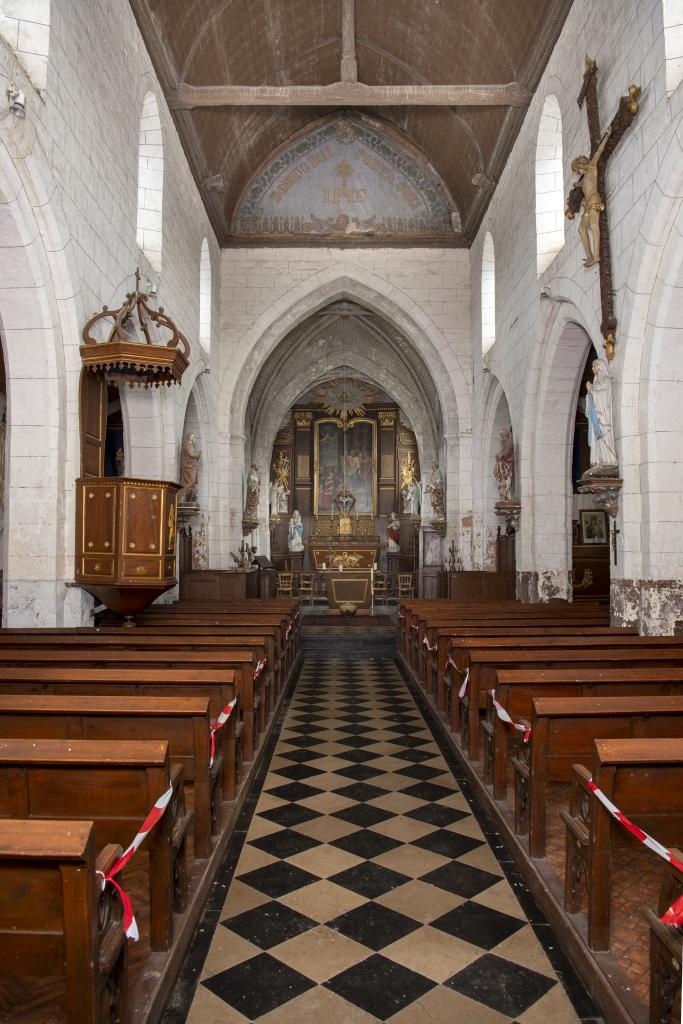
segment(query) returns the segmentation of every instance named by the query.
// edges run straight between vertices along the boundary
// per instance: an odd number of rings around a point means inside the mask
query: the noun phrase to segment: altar
[[[338,609],[343,603],[353,603],[359,608],[370,608],[372,603],[372,569],[345,571],[341,569],[327,570],[324,574],[328,604],[331,609]]]
[[[375,532],[375,521],[372,517],[334,515],[317,517],[314,523],[313,534],[310,541],[311,567],[314,571],[327,570],[369,570],[377,566],[380,547],[380,538]]]

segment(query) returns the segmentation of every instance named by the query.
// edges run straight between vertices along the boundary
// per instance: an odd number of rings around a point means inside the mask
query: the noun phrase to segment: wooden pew
[[[592,744],[595,739],[683,737],[683,694],[675,696],[655,696],[649,691],[653,688],[645,684],[643,696],[584,697],[564,698],[534,698],[531,719],[531,734],[529,742],[521,745],[519,758],[513,758],[515,773],[515,817],[517,834],[525,834],[528,826],[530,856],[538,858],[545,856],[546,810],[546,783],[570,781],[572,764],[583,762],[592,755]]]
[[[679,840],[683,829],[683,739],[653,739],[595,740],[592,761],[592,780],[618,808],[637,825],[666,846],[672,846]],[[585,878],[588,895],[587,941],[590,949],[600,951],[609,949],[610,932],[611,853],[613,829],[623,829],[587,788],[591,773],[580,764],[572,767],[572,788],[570,810],[561,812],[566,829],[565,907],[571,914],[578,910],[581,879]]]
[[[588,637],[602,638],[627,636],[638,637],[636,628],[620,629],[574,619],[568,627],[566,619],[549,617],[537,620],[535,624],[514,625],[508,624],[495,627],[447,627],[429,626],[423,642],[424,672],[424,686],[428,693],[436,692],[438,705],[441,710],[450,710],[446,707],[448,691],[453,688],[454,681],[447,678],[451,669],[450,658],[455,662],[457,675],[463,678],[469,663],[469,658],[458,657],[459,651],[469,649],[504,648],[512,644],[519,647],[526,638],[565,638]]]
[[[477,603],[468,605],[456,602],[437,601],[433,602],[409,602],[399,607],[399,639],[401,654],[415,667],[415,652],[428,625],[435,624],[456,626],[465,621],[495,625],[507,620],[512,622],[524,620],[534,622],[541,618],[563,616],[565,622],[579,618],[585,621],[592,621],[598,624],[609,625],[609,611],[607,607],[586,602],[579,605],[559,602],[551,602],[547,604],[523,604],[517,601]]]
[[[149,855],[150,939],[152,950],[169,950],[172,941],[174,900],[179,911],[183,906],[187,895],[186,834],[193,816],[185,811],[182,766],[169,766],[168,745],[166,741],[94,741],[84,740],[0,739],[0,816],[16,818],[81,818],[94,821],[97,845],[101,848],[113,841],[126,848],[137,833],[148,812],[169,787],[173,787],[173,796],[166,812],[145,840],[145,849]]]
[[[217,731],[215,763],[210,767],[210,728],[212,724],[208,699],[191,697],[122,697],[118,696],[6,695],[0,694],[0,737],[7,739],[28,738],[124,741],[131,740],[168,740],[170,763],[182,765],[185,785],[192,789],[195,831],[195,858],[207,858],[211,851],[211,835],[219,829],[223,786],[223,764],[226,756],[231,756],[226,747],[225,729]]]
[[[542,612],[534,612],[528,615],[516,610],[499,609],[493,616],[483,616],[467,612],[458,616],[442,614],[427,618],[417,618],[411,627],[410,639],[408,643],[409,660],[413,671],[418,677],[422,671],[427,648],[425,640],[430,629],[448,630],[453,634],[458,634],[459,630],[468,626],[487,625],[506,626],[513,627],[517,625],[563,626],[567,632],[574,624],[610,626],[608,619],[591,614],[583,615],[575,612],[571,615],[555,610],[546,609]]]
[[[498,673],[497,700],[515,721],[531,719],[533,697],[602,696],[677,695],[681,693],[680,682],[683,677],[683,661],[673,667],[665,662],[651,664],[643,661],[627,666],[606,662],[607,668],[559,668],[545,670],[541,678],[533,671],[502,671]],[[483,762],[485,779],[492,782],[495,799],[505,799],[507,764],[511,748],[515,746],[510,727],[500,720],[494,707],[491,695],[487,693],[486,715],[481,727],[485,737]]]
[[[534,624],[491,626],[466,626],[457,628],[429,626],[426,633],[426,645],[423,641],[426,659],[425,670],[425,689],[432,694],[441,694],[441,702],[445,704],[447,662],[452,639],[474,639],[478,637],[485,641],[495,638],[549,636],[568,636],[568,623],[558,623],[553,619]],[[584,636],[638,635],[637,628],[615,628],[603,625],[588,624],[576,620],[571,623],[571,636]]]
[[[221,650],[220,656],[210,651],[165,651],[162,643],[157,650],[138,649],[133,643],[130,647],[122,643],[120,647],[110,649],[107,645],[74,649],[69,645],[60,645],[58,649],[46,650],[36,646],[12,648],[0,644],[0,679],[3,667],[55,667],[112,668],[116,666],[142,672],[167,668],[179,671],[198,671],[204,669],[210,672],[233,670],[235,675],[235,687],[240,696],[238,716],[244,724],[243,748],[245,760],[251,760],[265,725],[262,673],[258,670],[259,662],[254,652],[241,649]]]
[[[211,717],[213,722],[235,695],[234,671],[226,669],[216,670],[141,669],[90,669],[68,666],[23,668],[0,667],[0,695],[39,693],[61,695],[123,696],[128,695],[155,697],[205,697],[209,699]],[[224,728],[227,734],[225,741],[233,754],[224,765],[224,793],[234,792],[236,773],[235,752],[235,717],[231,716]]]
[[[650,929],[650,985],[649,1024],[674,1024],[674,1012],[676,1000],[681,998],[681,963],[683,950],[680,934],[676,928],[663,924],[660,919],[664,914],[683,893],[683,873],[671,864],[664,864],[665,873],[661,888],[657,913],[646,907],[643,912]],[[683,862],[683,852],[675,848],[670,850],[679,862]]]
[[[246,617],[241,615],[186,614],[171,614],[163,617],[157,615],[140,618],[139,627],[147,628],[158,626],[167,629],[170,625],[177,636],[186,632],[187,627],[201,627],[206,633],[212,626],[219,636],[223,628],[239,628],[250,626],[263,629],[270,627],[278,630],[278,641],[280,648],[284,653],[284,670],[287,675],[292,669],[296,655],[297,634],[292,627],[293,620],[278,615],[274,616]]]
[[[0,820],[0,977],[64,979],[66,1020],[80,1024],[104,1024],[102,1005],[105,991],[112,997],[114,1015],[119,1024],[129,1024],[126,977],[127,945],[122,926],[120,901],[110,885],[101,892],[96,870],[107,873],[121,852],[120,846],[107,845],[96,854],[95,828],[91,821],[59,820]],[[20,1018],[21,1006],[12,1009]]]
[[[68,646],[73,648],[109,646],[113,649],[128,649],[178,651],[185,653],[194,650],[212,651],[218,658],[222,648],[232,649],[237,648],[254,649],[259,657],[258,647],[264,647],[266,660],[266,680],[275,702],[282,690],[284,682],[284,656],[280,653],[278,640],[279,631],[269,627],[224,627],[219,630],[214,627],[185,627],[180,635],[176,626],[159,626],[130,628],[121,627],[33,628],[5,628],[0,631],[0,647],[23,647],[28,646],[50,650]]]
[[[420,671],[421,659],[426,647],[424,641],[429,629],[434,626],[449,627],[457,631],[458,626],[467,621],[492,625],[508,623],[540,623],[566,625],[576,622],[588,624],[610,626],[609,617],[603,609],[589,609],[585,612],[580,604],[560,609],[545,605],[526,605],[516,604],[509,607],[501,606],[487,614],[477,610],[487,606],[479,604],[474,610],[464,609],[454,613],[443,610],[424,613],[414,612],[411,618],[411,624],[413,668],[417,675]]]
[[[479,727],[480,707],[486,708],[486,692],[496,688],[498,672],[506,670],[562,669],[591,668],[658,668],[683,666],[683,651],[675,648],[653,649],[579,649],[567,650],[547,648],[526,651],[522,650],[505,651],[469,650],[470,674],[467,691],[460,700],[460,719],[462,726],[462,744],[471,760],[477,760],[479,756]],[[496,743],[500,734],[493,729],[486,738]]]

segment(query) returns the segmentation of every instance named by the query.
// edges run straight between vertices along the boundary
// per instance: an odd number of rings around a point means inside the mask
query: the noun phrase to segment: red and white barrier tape
[[[267,656],[258,661],[254,671],[254,680],[258,680],[266,667],[267,663]]]
[[[210,767],[213,766],[215,758],[215,751],[216,743],[215,736],[216,732],[222,728],[229,719],[238,701],[238,696],[236,696],[224,709],[217,718],[215,723],[210,728],[210,738],[211,742],[210,759]]]
[[[683,863],[676,858],[667,848],[637,826],[617,808],[591,778],[587,783],[588,788],[619,823],[640,842],[675,867],[678,871],[683,872]],[[661,918],[662,923],[678,927],[683,926],[683,896],[680,896]]]
[[[464,698],[468,688],[470,673],[469,666],[464,673],[464,679],[458,692],[459,698]],[[453,668],[461,675],[463,675],[462,671],[457,665],[451,656],[449,655],[446,662],[446,671],[449,668]]]
[[[415,631],[417,632],[419,628],[419,624],[411,624],[411,628]]]
[[[438,643],[432,646],[429,643],[428,637],[425,635],[423,638],[423,643],[429,653],[433,653],[438,650]]]
[[[400,613],[398,615],[399,620],[401,620],[405,619],[405,615]]]
[[[287,628],[286,632],[285,639],[288,639],[291,633],[293,626],[293,622],[290,621]]]
[[[528,743],[531,735],[531,727],[514,721],[510,716],[507,711],[497,700],[495,696],[495,690],[490,690],[494,707],[500,720],[511,726],[516,730],[523,734],[522,738],[524,743]]]
[[[139,933],[130,899],[119,883],[115,880],[115,876],[125,867],[151,830],[162,817],[173,794],[173,788],[169,787],[165,793],[158,799],[144,821],[139,831],[129,846],[115,862],[106,875],[100,871],[96,871],[102,880],[101,884],[102,890],[107,883],[111,883],[118,893],[122,903],[123,911],[123,925],[126,936],[134,941],[139,940]]]

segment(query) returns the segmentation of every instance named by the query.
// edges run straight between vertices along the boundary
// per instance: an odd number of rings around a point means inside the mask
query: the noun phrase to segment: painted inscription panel
[[[436,175],[417,158],[368,121],[338,117],[315,128],[279,151],[251,183],[239,204],[233,227],[235,233],[241,235],[303,235],[310,236],[432,234],[452,235],[459,232],[459,217]]]

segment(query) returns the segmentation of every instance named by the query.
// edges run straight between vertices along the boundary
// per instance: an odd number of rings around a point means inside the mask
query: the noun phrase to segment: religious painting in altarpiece
[[[353,515],[377,515],[377,424],[373,419],[357,418],[344,423],[336,418],[325,418],[314,421],[314,515],[335,514],[334,499],[344,489],[351,493],[356,500],[352,510]]]

